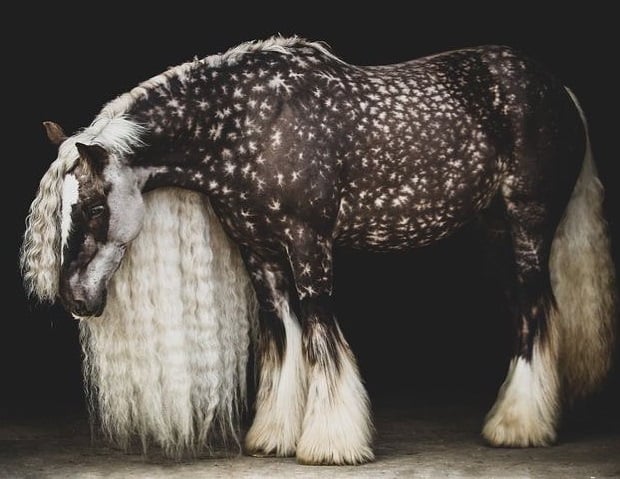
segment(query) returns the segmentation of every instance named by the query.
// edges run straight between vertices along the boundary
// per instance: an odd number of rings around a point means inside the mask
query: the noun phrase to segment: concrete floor
[[[602,423],[593,426],[587,421],[562,432],[560,443],[550,448],[528,449],[495,449],[485,446],[479,437],[480,425],[486,409],[479,403],[461,403],[457,408],[452,404],[400,404],[385,402],[374,407],[377,433],[375,445],[376,462],[358,467],[329,466],[300,466],[291,458],[256,458],[237,455],[230,457],[205,457],[193,461],[171,462],[155,454],[145,457],[138,454],[127,454],[108,447],[99,440],[91,441],[87,418],[83,413],[35,418],[31,415],[21,419],[15,416],[0,422],[0,477],[5,478],[209,478],[352,478],[483,477],[601,478],[620,477],[620,428]]]

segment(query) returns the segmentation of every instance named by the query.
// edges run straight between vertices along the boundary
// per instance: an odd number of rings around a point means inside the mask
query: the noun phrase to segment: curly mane
[[[100,318],[84,318],[80,323],[80,339],[84,355],[83,370],[92,421],[98,423],[106,438],[127,449],[138,439],[145,450],[149,444],[160,446],[166,455],[179,456],[185,452],[199,452],[219,432],[221,439],[232,436],[236,443],[240,408],[245,404],[246,366],[256,310],[254,294],[238,251],[227,237],[205,198],[196,193],[170,187],[145,194],[146,214],[142,230],[127,251],[120,268],[111,280],[106,309]],[[65,175],[79,157],[74,143],[98,144],[121,155],[131,153],[140,143],[145,128],[126,118],[124,112],[150,88],[187,68],[185,64],[154,77],[108,103],[89,126],[63,142],[57,158],[42,177],[36,196],[30,208],[20,253],[20,265],[27,294],[43,302],[55,302],[58,293],[61,258],[61,227],[62,187]]]

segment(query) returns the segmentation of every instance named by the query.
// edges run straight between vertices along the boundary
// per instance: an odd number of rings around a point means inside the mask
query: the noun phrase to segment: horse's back
[[[532,183],[538,175],[541,182],[548,183],[556,176],[565,195],[570,193],[582,154],[582,130],[577,113],[561,83],[536,62],[508,47],[484,46],[449,52],[395,65],[363,68],[354,75],[362,85],[348,151],[344,151],[336,238],[341,243],[355,247],[379,250],[395,250],[424,245],[446,236],[468,221],[488,205],[509,178]]]

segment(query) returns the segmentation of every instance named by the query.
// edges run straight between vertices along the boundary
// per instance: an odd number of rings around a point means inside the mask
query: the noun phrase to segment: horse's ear
[[[76,147],[80,156],[80,158],[94,173],[99,174],[102,172],[107,162],[107,153],[105,149],[98,145],[88,145],[81,143],[76,143]]]
[[[56,123],[49,121],[44,121],[43,124],[45,128],[48,138],[53,144],[57,146],[61,144],[67,137],[62,128]]]

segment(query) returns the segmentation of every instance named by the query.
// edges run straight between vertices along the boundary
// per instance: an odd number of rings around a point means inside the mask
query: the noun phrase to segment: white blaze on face
[[[79,196],[79,184],[77,178],[71,174],[67,174],[65,177],[62,190],[61,228],[61,264],[64,264],[64,249],[67,243],[72,224],[71,219],[72,206],[77,203]]]

